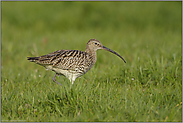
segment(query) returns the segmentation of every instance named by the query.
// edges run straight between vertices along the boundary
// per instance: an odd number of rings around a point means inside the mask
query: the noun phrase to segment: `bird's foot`
[[[60,85],[62,86],[63,85],[56,81],[57,72],[53,78],[52,77],[53,82],[55,82]]]

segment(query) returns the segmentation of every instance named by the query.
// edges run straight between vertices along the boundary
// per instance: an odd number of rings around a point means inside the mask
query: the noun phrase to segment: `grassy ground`
[[[163,121],[170,121],[182,122],[182,59],[181,48],[182,50],[181,16],[182,2],[1,2],[2,21],[1,26],[1,98],[1,121],[50,121],[54,122],[65,121],[139,121],[154,121],[158,122]],[[52,81],[55,72],[50,71],[46,71],[43,67],[27,61],[26,57],[43,55],[61,49],[72,49],[85,50],[86,43],[90,38],[95,38],[101,41],[103,45],[121,54],[127,62],[126,64],[120,59],[111,53],[101,50],[97,52],[98,56],[97,64],[86,74],[80,78],[77,78],[73,87],[67,78],[61,76],[56,78],[64,86],[60,86]]]

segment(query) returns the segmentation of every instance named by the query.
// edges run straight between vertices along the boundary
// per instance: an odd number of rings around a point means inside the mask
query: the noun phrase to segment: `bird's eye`
[[[98,45],[98,43],[95,43],[95,45]]]

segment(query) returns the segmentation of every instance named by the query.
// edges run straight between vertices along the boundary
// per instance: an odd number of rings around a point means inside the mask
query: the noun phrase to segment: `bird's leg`
[[[72,84],[73,86],[75,79],[78,77],[76,77],[72,75],[71,75],[68,77],[70,81]]]
[[[72,80],[72,85],[73,85],[75,80]]]
[[[63,85],[58,82],[56,80],[57,72],[52,79],[53,81],[62,86]]]
[[[73,77],[72,80],[72,86],[74,84],[75,80],[77,77]]]

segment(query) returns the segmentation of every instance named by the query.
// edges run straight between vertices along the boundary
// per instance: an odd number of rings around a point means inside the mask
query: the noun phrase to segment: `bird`
[[[87,43],[85,51],[75,50],[58,50],[54,52],[44,55],[37,57],[27,57],[27,61],[28,60],[35,63],[45,67],[47,70],[51,70],[55,72],[55,74],[53,78],[52,79],[53,81],[62,86],[62,84],[58,82],[57,83],[56,76],[58,75],[62,75],[69,79],[72,84],[74,84],[76,78],[77,78],[83,75],[91,69],[96,62],[97,60],[97,55],[96,51],[100,49],[102,49],[110,52],[118,56],[119,57],[126,63],[126,62],[119,54],[112,50],[104,46],[99,40],[95,39],[90,39]]]

